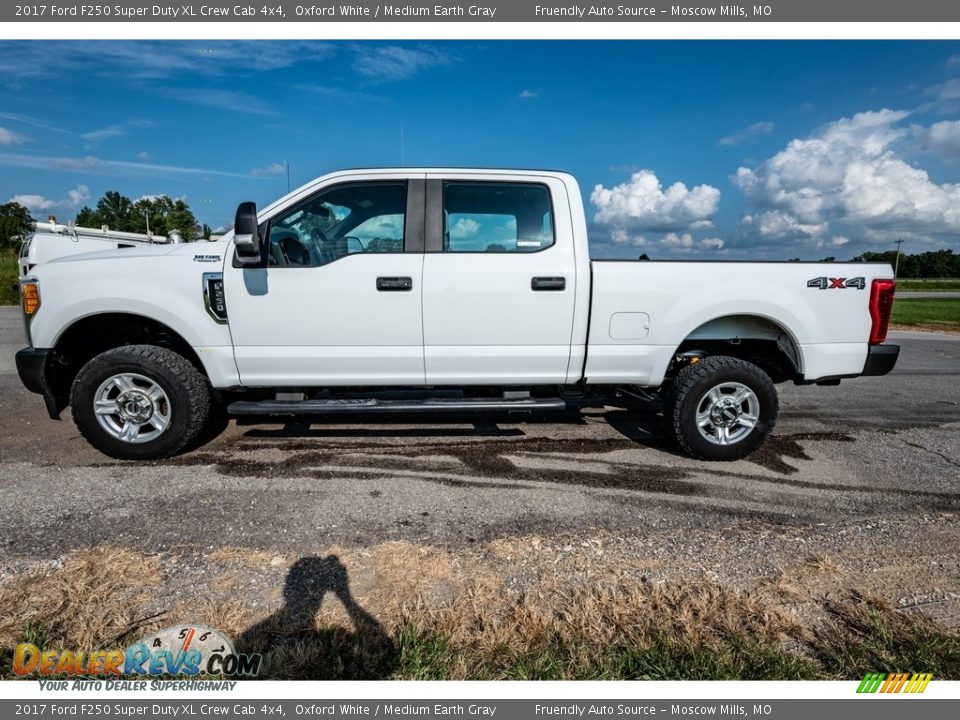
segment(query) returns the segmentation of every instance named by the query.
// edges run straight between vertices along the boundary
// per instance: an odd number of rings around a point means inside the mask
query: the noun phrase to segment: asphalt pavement
[[[780,423],[766,446],[746,460],[716,465],[681,457],[669,444],[663,422],[653,408],[636,413],[604,408],[525,422],[432,423],[230,427],[218,440],[190,454],[164,462],[124,463],[101,456],[79,436],[67,411],[60,422],[47,419],[41,398],[24,390],[16,377],[13,354],[24,342],[17,308],[0,310],[0,564],[56,558],[72,550],[105,543],[153,552],[183,547],[210,548],[226,545],[290,552],[336,545],[362,547],[398,539],[453,548],[510,536],[598,530],[631,533],[708,527],[857,525],[867,518],[901,518],[908,513],[956,513],[960,500],[960,336],[932,333],[892,333],[889,340],[903,346],[899,363],[889,376],[845,381],[838,387],[780,385]]]

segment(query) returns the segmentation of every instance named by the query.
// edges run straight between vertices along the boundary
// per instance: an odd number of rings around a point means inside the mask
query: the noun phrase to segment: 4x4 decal
[[[864,290],[866,285],[864,277],[846,278],[830,278],[823,276],[809,280],[806,287],[813,288],[817,288],[822,290],[831,289],[843,289],[854,288]]]

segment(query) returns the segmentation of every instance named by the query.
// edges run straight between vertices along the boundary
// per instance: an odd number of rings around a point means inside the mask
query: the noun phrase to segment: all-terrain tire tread
[[[152,345],[126,345],[106,351],[90,360],[78,373],[71,388],[71,412],[75,423],[82,436],[95,447],[108,454],[113,455],[99,440],[98,434],[102,432],[98,426],[94,427],[79,409],[81,405],[77,397],[84,387],[93,381],[96,375],[115,365],[133,361],[142,363],[146,367],[162,367],[179,382],[186,396],[186,407],[178,409],[186,420],[186,426],[180,440],[149,457],[159,459],[175,455],[192,442],[206,426],[211,412],[212,400],[210,387],[207,378],[186,358],[170,349]]]
[[[745,360],[728,356],[710,356],[685,366],[674,378],[665,398],[664,411],[670,422],[673,435],[681,451],[693,458],[704,460],[726,459],[707,455],[691,444],[683,425],[685,418],[681,410],[683,402],[696,386],[711,375],[727,371],[745,372],[758,381],[764,390],[768,390],[772,396],[773,408],[763,419],[764,425],[771,429],[776,421],[778,410],[777,395],[771,379],[761,368]]]

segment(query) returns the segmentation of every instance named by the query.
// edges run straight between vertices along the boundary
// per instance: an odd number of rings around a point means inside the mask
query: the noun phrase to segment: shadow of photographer
[[[296,679],[383,679],[390,675],[396,664],[397,652],[395,643],[376,619],[357,603],[350,590],[347,568],[335,554],[324,557],[306,556],[297,560],[288,571],[283,591],[284,605],[272,615],[248,628],[237,639],[244,652],[257,652],[264,656],[266,676]],[[352,629],[336,626],[317,628],[316,617],[329,593],[334,595],[343,605],[351,621]]]

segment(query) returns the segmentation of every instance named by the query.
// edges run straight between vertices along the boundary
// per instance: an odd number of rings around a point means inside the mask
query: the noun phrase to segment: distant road
[[[960,291],[945,291],[941,292],[935,291],[899,291],[895,293],[897,298],[906,299],[946,298],[960,298]]]

